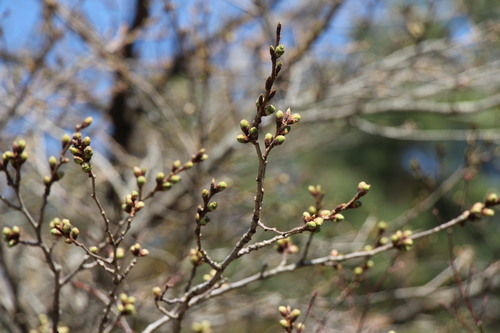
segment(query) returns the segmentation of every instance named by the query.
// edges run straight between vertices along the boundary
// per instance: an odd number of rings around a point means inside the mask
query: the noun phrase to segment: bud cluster
[[[203,256],[201,252],[196,249],[192,248],[191,247],[189,254],[189,259],[190,261],[193,266],[198,266],[202,264],[203,262]]]
[[[179,160],[174,161],[171,167],[171,171],[167,177],[164,172],[159,172],[155,178],[156,182],[156,186],[154,191],[166,191],[170,189],[172,185],[180,182],[183,178],[178,174],[181,172],[189,169],[193,167],[195,163],[200,163],[208,158],[208,156],[205,152],[205,149],[201,148],[196,154],[192,155],[191,159],[184,164]]]
[[[50,231],[53,236],[60,237],[65,237],[65,242],[69,244],[76,240],[80,232],[77,227],[73,227],[69,219],[54,218],[49,225],[51,229]]]
[[[62,179],[64,175],[64,171],[58,171],[59,168],[61,164],[66,163],[70,160],[69,159],[65,157],[61,159],[60,163],[55,156],[50,156],[49,160],[48,161],[51,173],[51,176],[45,176],[43,180],[45,185],[48,185],[53,182]]]
[[[405,230],[403,231],[399,230],[392,234],[390,238],[394,246],[395,247],[401,250],[405,251],[409,251],[413,244],[413,240],[409,237],[413,234],[411,230]]]
[[[303,213],[303,220],[308,230],[319,232],[321,226],[325,220],[330,220],[334,222],[341,222],[345,219],[343,215],[335,211],[325,210],[321,210],[319,213],[314,206],[311,206],[309,210]]]
[[[495,212],[493,209],[488,207],[489,205],[493,205],[497,203],[498,199],[497,197],[496,199],[496,194],[491,194],[488,198],[485,205],[485,203],[477,202],[473,204],[469,211],[470,211],[470,216],[468,217],[474,220],[478,219],[483,216],[494,216]]]
[[[136,300],[134,296],[129,296],[125,293],[121,293],[119,296],[119,301],[120,301],[117,305],[117,309],[120,314],[123,315],[135,315],[136,313],[135,305],[134,305]]]
[[[142,189],[143,186],[146,182],[146,176],[145,178],[146,172],[146,168],[140,168],[136,166],[133,169],[134,177],[135,175],[137,185],[139,189]]]
[[[138,243],[136,243],[130,247],[130,250],[132,254],[136,257],[143,257],[148,255],[149,254],[149,250],[145,249],[143,249],[141,245]]]
[[[26,146],[25,140],[21,139],[13,142],[12,147],[12,151],[7,151],[2,154],[2,159],[0,162],[0,171],[4,171],[7,172],[7,168],[10,163],[14,169],[19,170],[22,164],[24,164],[28,158],[28,154],[24,151]]]
[[[145,206],[144,202],[139,200],[139,193],[135,191],[132,191],[132,193],[127,195],[125,201],[126,202],[122,204],[122,208],[124,211],[132,216],[137,212],[141,210]]]
[[[195,218],[196,222],[201,225],[206,225],[210,222],[210,218],[207,214],[216,210],[219,204],[215,201],[210,201],[212,197],[216,194],[225,190],[228,186],[226,182],[222,181],[216,184],[214,179],[213,179],[210,186],[210,189],[203,189],[202,194],[203,204],[198,206],[197,211]]]
[[[305,326],[301,323],[294,323],[298,318],[302,312],[298,309],[294,309],[292,310],[290,306],[285,306],[281,305],[278,309],[283,319],[280,320],[280,325],[288,332],[292,332],[292,329],[295,328],[296,332],[302,332]]]
[[[298,252],[299,249],[297,245],[293,244],[291,238],[289,237],[285,237],[287,238],[279,239],[276,243],[276,250],[280,253],[290,254],[294,254]]]
[[[83,172],[90,174],[92,169],[92,165],[90,163],[91,159],[93,155],[93,150],[90,146],[91,140],[89,136],[82,138],[81,132],[75,132],[71,141],[72,144],[69,148],[70,153],[73,154],[73,159],[75,163],[80,165]]]
[[[20,228],[17,226],[13,226],[12,228],[6,227],[3,228],[3,239],[7,244],[8,247],[12,247],[18,244],[20,240]]]

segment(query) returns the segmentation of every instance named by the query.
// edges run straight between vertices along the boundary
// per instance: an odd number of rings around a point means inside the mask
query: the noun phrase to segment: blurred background
[[[138,298],[138,315],[126,320],[137,333],[162,315],[154,307],[150,289],[165,282],[168,276],[181,276],[170,297],[181,295],[191,268],[187,256],[194,243],[194,217],[202,189],[208,187],[212,178],[229,182],[231,188],[218,196],[219,206],[202,237],[207,250],[214,259],[221,261],[250,224],[258,162],[253,147],[236,142],[240,119],[253,120],[256,101],[271,70],[269,48],[274,42],[277,21],[282,23],[283,69],[275,85],[277,92],[272,103],[279,109],[300,113],[303,119],[292,128],[285,144],[272,151],[267,172],[263,222],[284,231],[302,224],[302,214],[314,202],[306,187],[320,183],[325,194],[324,208],[331,209],[353,197],[360,180],[373,185],[361,208],[345,213],[345,223],[325,225],[313,238],[307,258],[327,256],[333,250],[348,254],[376,241],[376,222],[387,221],[389,234],[399,229],[426,230],[449,220],[500,188],[500,6],[496,0],[339,0],[335,1],[269,0],[183,0],[45,0],[0,1],[0,151],[9,150],[13,139],[24,137],[30,157],[24,169],[22,189],[29,207],[36,215],[43,191],[43,177],[50,173],[48,158],[60,152],[60,138],[89,115],[95,122],[83,134],[91,136],[100,198],[114,222],[124,216],[120,208],[126,194],[136,188],[132,167],[147,167],[148,186],[153,188],[156,172],[168,172],[174,160],[186,161],[202,147],[210,158],[183,175],[183,181],[167,193],[158,193],[138,216],[125,241],[129,246],[139,240],[152,253],[138,263],[124,289]],[[185,332],[190,332],[191,323],[208,320],[214,332],[279,332],[279,304],[306,311],[313,294],[318,294],[307,318],[306,332],[433,332],[478,331],[478,317],[487,332],[499,326],[500,227],[497,216],[422,239],[409,253],[390,252],[374,257],[375,266],[353,285],[352,269],[364,261],[345,262],[341,267],[308,267],[255,283],[213,299],[191,310],[186,317]],[[46,298],[50,296],[49,271],[38,249],[19,246],[8,250],[4,243],[0,248],[0,305],[0,329],[15,332],[40,326],[37,316],[48,312]],[[68,217],[82,230],[81,240],[89,244],[103,236],[99,211],[90,197],[89,179],[73,163],[64,166],[65,177],[53,187],[46,219]],[[82,332],[101,310],[91,292],[74,284],[65,287],[63,322],[74,332]],[[231,283],[280,264],[283,258],[272,246],[239,259],[224,275]],[[84,270],[74,278],[104,292],[111,285],[108,276],[98,270]],[[0,225],[20,225],[29,240],[29,226],[20,213],[0,204]],[[53,250],[59,252],[68,272],[83,252],[60,243]],[[300,252],[285,259],[289,262],[298,261],[309,235],[291,237]],[[2,175],[0,191],[3,197],[15,199]],[[12,320],[17,298],[24,319]],[[210,268],[202,266],[194,282],[201,282]],[[17,281],[16,293],[7,290],[7,277]],[[274,130],[269,116],[260,135]],[[271,233],[258,231],[256,240],[271,238]],[[460,289],[470,296],[460,297]]]

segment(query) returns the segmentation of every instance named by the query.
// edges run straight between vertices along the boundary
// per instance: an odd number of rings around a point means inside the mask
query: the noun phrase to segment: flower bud
[[[312,230],[316,229],[317,226],[315,222],[314,221],[310,221],[306,223],[307,229]]]
[[[285,328],[289,328],[291,324],[290,323],[289,321],[285,319],[281,319],[279,323],[280,323],[281,326]]]
[[[218,205],[218,203],[214,201],[215,202],[210,202],[207,207],[210,212],[211,212],[215,211]]]
[[[368,260],[366,263],[366,267],[368,268],[372,268],[374,265],[374,261],[372,260]]]
[[[292,114],[289,118],[288,123],[291,124],[297,123],[301,118],[300,114],[296,113]]]
[[[285,136],[281,135],[278,135],[275,139],[274,141],[276,145],[280,145],[284,143],[285,141]]]
[[[27,152],[22,152],[20,156],[20,160],[22,164],[23,163],[27,160],[29,156]]]
[[[365,192],[369,191],[369,190],[371,186],[372,185],[370,185],[363,181],[361,181],[358,185],[358,191],[361,192]]]
[[[173,175],[170,177],[170,181],[174,184],[179,183],[182,179],[183,178],[179,175]]]
[[[193,167],[194,165],[195,164],[191,161],[189,161],[185,163],[184,166],[185,169],[189,169]]]
[[[143,201],[139,201],[135,203],[135,211],[137,212],[141,210],[141,209],[145,207],[145,203]]]
[[[70,135],[66,133],[66,135],[65,133],[61,139],[62,147],[63,148],[65,147],[70,143],[71,139]]]
[[[91,125],[93,121],[93,117],[89,117],[85,118],[85,119],[82,124],[82,128],[83,128],[87,127]]]
[[[272,114],[276,111],[276,107],[273,105],[268,105],[265,109],[265,115],[268,116]]]
[[[249,142],[249,138],[246,136],[242,134],[241,134],[236,137],[236,140],[241,143],[247,143]]]
[[[142,175],[138,177],[137,178],[136,180],[139,187],[143,186],[146,182],[146,180],[145,176],[142,176]]]
[[[495,211],[493,209],[489,208],[484,208],[481,213],[484,216],[490,216],[490,217],[495,215]]]
[[[281,44],[279,45],[275,48],[275,53],[277,58],[281,57],[285,52],[285,48],[284,45]]]
[[[88,163],[82,163],[81,165],[82,171],[87,173],[91,171],[92,170],[92,166]]]
[[[222,181],[218,183],[215,188],[218,192],[225,190],[228,186],[228,184],[226,182]]]
[[[293,320],[294,319],[295,319],[300,316],[301,312],[299,309],[296,309],[292,310],[291,314],[290,314]]]
[[[248,130],[250,129],[250,123],[245,119],[244,119],[240,121],[240,127],[243,132],[243,133],[248,134]]]
[[[278,110],[276,113],[276,122],[279,124],[281,124],[282,120],[283,120],[284,114],[282,110]]]
[[[316,225],[321,226],[323,224],[324,220],[324,219],[320,217],[317,217],[313,220]]]
[[[279,311],[282,316],[286,316],[288,312],[287,307],[282,305],[281,307],[280,305],[278,309]]]
[[[91,143],[91,141],[90,137],[86,136],[82,141],[82,145],[86,147],[90,145]]]
[[[380,230],[378,231],[383,231],[387,229],[387,223],[384,221],[379,221],[377,225],[377,228]]]
[[[156,286],[157,287],[152,288],[152,292],[155,297],[155,298],[159,298],[160,297],[162,293],[162,289],[160,287]]]
[[[18,140],[16,144],[17,146],[17,152],[22,153],[24,150],[26,146],[26,141],[23,139],[19,139],[21,140]]]
[[[173,162],[172,166],[172,170],[176,170],[181,167],[181,161],[179,160],[177,160]]]
[[[249,137],[254,139],[258,137],[258,129],[255,127],[251,127],[249,131]]]
[[[74,155],[75,155],[80,153],[80,150],[74,146],[70,146],[69,149],[70,153]]]
[[[49,161],[49,165],[51,169],[52,170],[53,170],[57,162],[57,160],[55,156],[50,156]]]
[[[93,149],[89,146],[88,146],[84,148],[83,153],[84,157],[87,161],[90,160],[93,155]]]
[[[492,193],[487,197],[486,202],[490,204],[496,203],[498,199],[498,195],[496,193]]]
[[[334,215],[334,217],[333,221],[336,222],[342,222],[345,218],[342,214],[338,213]]]
[[[76,240],[80,232],[78,228],[76,227],[75,227],[71,229],[70,236],[71,238]]]
[[[91,246],[89,249],[90,252],[94,254],[97,254],[99,250],[97,246]]]
[[[203,189],[202,194],[202,198],[205,199],[209,198],[210,194],[209,190],[205,189]]]
[[[155,179],[157,183],[162,183],[165,177],[165,174],[162,172],[158,172],[155,178]]]
[[[45,185],[47,185],[51,183],[51,177],[49,176],[45,176],[43,179],[44,186]]]
[[[470,212],[474,214],[481,214],[482,209],[484,208],[484,204],[479,202],[477,202],[471,207]]]
[[[364,271],[362,267],[358,266],[359,267],[355,267],[353,271],[354,274],[359,276],[359,275],[363,274],[363,270]]]
[[[172,183],[168,182],[163,182],[162,185],[162,191],[164,191],[168,190],[172,187]]]
[[[286,126],[281,130],[280,134],[285,135],[286,135],[290,132],[291,128],[290,126]]]

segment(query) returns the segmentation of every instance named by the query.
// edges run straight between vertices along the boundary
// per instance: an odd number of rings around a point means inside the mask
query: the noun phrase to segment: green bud
[[[78,228],[75,227],[71,229],[70,236],[72,239],[76,239],[78,236],[80,232]]]
[[[296,113],[295,113],[291,115],[289,119],[289,123],[292,124],[297,123],[301,118],[300,114]]]
[[[174,161],[172,165],[172,169],[175,170],[181,167],[181,161],[179,160],[175,160],[177,161]]]
[[[303,216],[302,214],[304,220],[309,220],[311,218],[311,214],[308,212],[303,212]]]
[[[498,199],[498,195],[495,193],[490,193],[492,194],[488,195],[486,202],[490,204],[496,203],[496,202]]]
[[[276,122],[281,123],[283,119],[284,115],[283,111],[282,110],[278,110],[276,113]]]
[[[353,271],[354,274],[359,276],[359,275],[363,274],[364,271],[363,268],[358,266],[359,267],[355,267]]]
[[[50,156],[49,161],[49,165],[51,168],[52,169],[54,168],[57,162],[57,158],[54,156]]]
[[[313,221],[314,221],[316,225],[321,226],[323,224],[324,220],[324,219],[320,217],[316,217]]]
[[[85,118],[85,119],[82,124],[83,127],[87,127],[91,125],[93,121],[93,117],[89,117]]]
[[[210,195],[210,194],[209,190],[205,189],[203,189],[202,193],[202,197],[203,199],[207,199]]]
[[[2,231],[2,233],[4,236],[5,237],[10,236],[12,234],[12,230],[10,228],[6,227],[4,227]]]
[[[211,220],[209,216],[205,216],[200,220],[200,224],[204,226],[208,224]]]
[[[294,309],[293,311],[292,309],[291,315],[292,319],[295,319],[299,317],[301,313],[302,312],[298,309]]]
[[[157,287],[152,288],[152,292],[153,294],[156,298],[160,297],[162,293],[162,289],[160,287],[156,286]]]
[[[86,147],[90,145],[91,143],[91,141],[90,137],[86,136],[82,141],[82,145]]]
[[[314,221],[310,221],[306,223],[307,229],[312,230],[316,229],[317,226],[315,222]]]
[[[285,328],[289,328],[291,324],[290,324],[288,320],[284,319],[281,319],[279,323],[280,323],[281,326]]]
[[[484,207],[484,204],[480,202],[477,202],[471,207],[470,212],[473,214],[480,214]]]
[[[363,249],[365,251],[369,251],[373,250],[373,247],[370,245],[365,245]]]
[[[312,205],[308,207],[308,212],[311,214],[316,214],[317,212],[317,210],[315,206]]]
[[[191,161],[189,161],[185,163],[184,167],[185,169],[189,169],[193,167],[194,165],[195,164]]]
[[[379,244],[382,245],[386,245],[389,241],[390,240],[386,237],[381,237],[379,241]]]
[[[271,133],[267,133],[265,136],[265,142],[269,144],[273,139],[273,135]]]
[[[280,133],[283,135],[287,135],[290,132],[291,128],[290,126],[285,126],[281,131]]]
[[[24,150],[26,146],[26,141],[23,139],[21,139],[17,141],[17,148],[18,152],[20,152],[24,151]]]
[[[252,127],[251,129],[250,127],[249,134],[250,138],[257,138],[258,136],[258,129],[256,127]]]
[[[91,246],[89,249],[90,252],[94,254],[97,254],[99,250],[97,246]]]
[[[484,208],[482,211],[482,215],[485,216],[490,216],[490,217],[495,215],[495,211],[493,209],[489,208]]]
[[[140,185],[140,187],[144,185],[146,182],[146,177],[141,175],[142,176],[137,177],[136,180],[139,187]]]
[[[228,186],[228,184],[226,182],[222,181],[217,184],[215,189],[219,192],[225,190]]]
[[[207,154],[202,154],[202,157],[201,155],[200,161],[204,161],[204,160],[208,159],[209,155]]]
[[[29,156],[27,152],[22,152],[20,156],[21,163],[23,163],[27,160]]]
[[[336,222],[342,222],[345,218],[342,214],[338,213],[336,214],[335,215],[333,221]]]
[[[386,230],[387,228],[387,223],[384,221],[379,221],[377,225],[377,228],[381,231]]]
[[[136,201],[135,207],[135,211],[138,211],[145,207],[145,203],[142,201],[138,201],[137,203]]]
[[[163,182],[164,178],[165,178],[165,174],[163,172],[159,172],[158,174],[157,172],[156,179],[155,177],[157,183],[159,183]]]
[[[281,135],[278,135],[275,139],[274,141],[276,145],[280,145],[284,143],[285,141],[285,136]]]
[[[280,305],[278,309],[279,311],[282,316],[286,316],[288,312],[287,307],[282,305],[281,307]]]
[[[265,115],[268,116],[272,114],[276,111],[276,107],[273,105],[268,105],[265,109]]]
[[[58,229],[54,228],[53,227],[50,231],[53,236],[60,236],[62,235],[60,231]]]
[[[249,141],[248,137],[244,136],[246,135],[241,134],[237,136],[236,139],[238,142],[243,143],[248,143]]]
[[[285,53],[285,49],[284,45],[281,44],[279,45],[275,48],[275,52],[278,59],[280,57]]]
[[[174,184],[179,183],[182,179],[183,178],[179,175],[173,175],[170,177],[170,181]]]
[[[372,185],[370,185],[363,181],[361,181],[358,185],[358,191],[361,192],[365,192],[369,191],[369,190],[371,186]]]
[[[65,133],[61,139],[62,146],[63,148],[65,147],[70,143],[71,139],[70,135],[66,133],[66,135]]]
[[[81,166],[83,172],[87,172],[87,173],[91,171],[92,170],[92,166],[88,163],[82,163]]]
[[[245,119],[244,119],[240,121],[240,127],[242,131],[246,134],[247,134],[250,127],[250,123]]]
[[[172,187],[172,183],[171,183],[167,181],[168,182],[163,182],[162,185],[162,191],[164,191],[168,190]]]
[[[366,263],[366,267],[368,268],[372,268],[374,265],[374,261],[372,260],[368,260]]]
[[[218,203],[214,201],[215,202],[210,202],[207,206],[208,210],[211,212],[215,211],[218,205]]]
[[[73,161],[77,164],[81,165],[85,162],[84,159],[78,156],[73,156]]]
[[[74,146],[70,146],[69,149],[70,153],[74,155],[75,155],[80,153],[80,150]]]
[[[93,155],[93,150],[90,146],[86,146],[88,147],[85,147],[83,151],[84,157],[87,161],[90,160]]]

